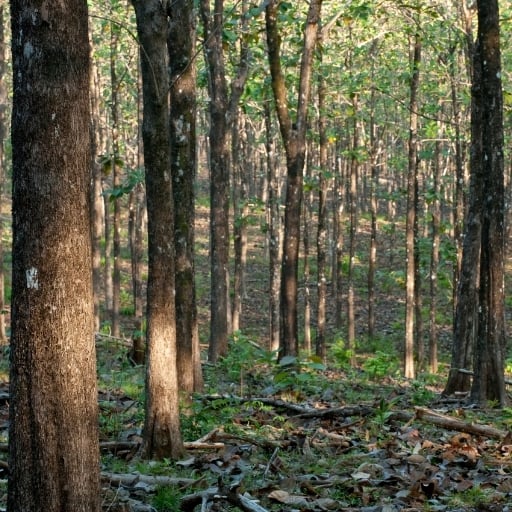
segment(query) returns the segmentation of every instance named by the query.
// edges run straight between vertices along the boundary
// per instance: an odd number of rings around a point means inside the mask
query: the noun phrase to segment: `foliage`
[[[398,359],[394,354],[387,353],[377,350],[374,357],[369,357],[363,364],[363,368],[368,374],[371,379],[376,380],[382,379],[386,377],[393,377],[398,374],[400,366]]]
[[[158,487],[152,500],[152,506],[159,512],[173,512],[179,509],[179,504],[180,492],[176,488],[168,486],[162,486]]]

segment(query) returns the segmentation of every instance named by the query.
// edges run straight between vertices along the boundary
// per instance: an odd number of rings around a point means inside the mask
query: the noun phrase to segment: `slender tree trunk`
[[[312,226],[313,218],[312,212],[313,190],[307,190],[303,206],[304,229],[303,236],[303,278],[304,282],[303,287],[304,292],[303,296],[304,304],[304,330],[302,347],[307,354],[311,354],[311,292],[309,282],[311,273],[310,264],[310,248],[311,244],[308,226]],[[306,169],[307,179],[311,181],[312,157],[312,152],[308,151],[308,160]]]
[[[333,292],[335,304],[335,325],[337,330],[341,331],[343,324],[343,319],[342,315],[343,309],[343,277],[342,264],[344,241],[344,235],[343,215],[346,202],[346,196],[344,182],[344,171],[345,161],[339,157],[337,159],[338,167],[335,179],[335,199],[333,203],[334,208],[333,215],[333,237],[334,241],[333,274]],[[341,147],[337,147],[337,155],[341,151]]]
[[[8,127],[7,110],[8,112],[8,93],[4,78],[5,76],[7,67],[6,62],[5,31],[5,24],[4,5],[0,5],[0,199],[3,203],[3,196],[5,181],[5,164],[6,166],[4,144],[7,137]],[[0,346],[7,344],[5,313],[4,288],[4,255],[3,232],[2,222],[0,224]]]
[[[137,22],[137,30],[141,47],[140,55],[143,84],[143,99],[144,111],[143,132],[148,220],[148,258],[147,327],[147,356],[145,417],[143,437],[143,455],[148,458],[180,457],[184,451],[180,431],[175,304],[175,267],[174,222],[170,150],[168,51],[167,47],[168,25],[167,5],[158,0],[133,0]]]
[[[247,47],[242,53],[237,76],[231,83],[231,96],[228,95],[223,49],[224,1],[214,0],[214,12],[210,13],[210,0],[200,0],[200,13],[204,30],[204,47],[208,70],[208,81],[210,97],[210,129],[209,133],[210,151],[210,240],[211,274],[211,307],[209,359],[214,362],[221,356],[227,353],[228,339],[231,329],[231,306],[229,298],[229,193],[230,165],[228,144],[229,130],[247,78],[248,68],[248,56]]]
[[[416,244],[415,231],[417,199],[417,154],[418,104],[417,97],[419,85],[419,66],[421,59],[421,40],[418,32],[414,37],[414,47],[412,61],[412,75],[410,89],[410,122],[407,189],[406,249],[406,304],[404,366],[404,373],[406,378],[414,378],[415,374],[414,363],[415,329],[415,301],[416,297],[415,288],[416,264],[415,251]]]
[[[242,146],[244,143],[240,134],[245,132],[247,138],[246,130],[242,131],[241,123],[244,122],[238,113],[233,123],[232,132],[232,153],[233,175],[233,205],[234,221],[233,225],[234,239],[234,274],[232,324],[233,331],[237,332],[240,328],[240,319],[242,312],[242,300],[245,293],[245,270],[247,254],[247,222],[249,211],[248,205],[246,175],[249,164],[246,159],[242,159]]]
[[[103,238],[105,214],[103,193],[102,176],[102,168],[97,159],[99,148],[99,121],[100,117],[99,106],[99,97],[100,93],[96,66],[92,66],[91,93],[91,122],[90,126],[91,134],[91,166],[92,172],[91,205],[92,247],[93,288],[94,300],[94,327],[96,332],[100,331],[101,321],[101,315],[100,310],[101,298],[100,298],[103,285],[101,261],[101,242]]]
[[[242,147],[247,148],[248,131],[245,118],[241,116],[238,106],[234,109],[231,130],[232,163],[233,185],[233,203],[234,225],[233,229],[234,247],[234,268],[233,291],[232,324],[232,330],[237,332],[240,328],[240,320],[242,313],[242,305],[245,292],[245,271],[247,255],[247,220],[249,211],[248,206],[247,180],[250,164],[248,159],[241,160]],[[244,0],[242,4],[240,31],[247,32],[247,20],[248,2]],[[242,43],[240,61],[248,59],[248,46]]]
[[[382,142],[379,138],[375,124],[374,113],[372,109],[370,124],[371,167],[370,186],[370,209],[371,219],[369,260],[368,269],[368,339],[371,340],[375,338],[376,308],[375,307],[376,300],[375,285],[375,278],[377,266],[377,244],[378,222],[378,201],[377,192],[378,186],[379,168],[382,151]],[[375,105],[374,91],[372,88],[372,105]]]
[[[347,284],[347,346],[351,355],[351,364],[355,364],[356,337],[355,316],[355,255],[358,219],[357,211],[358,193],[359,155],[358,154],[360,141],[359,128],[359,122],[357,118],[359,114],[359,100],[356,94],[352,99],[352,105],[354,114],[353,125],[352,155],[350,164],[349,187],[349,237],[348,246],[349,254]]]
[[[327,125],[327,117],[325,101],[326,97],[326,83],[321,73],[318,74],[318,103],[319,117],[318,121],[319,141],[319,165],[320,169],[319,174],[318,197],[318,220],[316,241],[317,259],[317,325],[315,343],[315,354],[325,362],[327,357],[326,340],[326,324],[327,284],[327,206],[328,181],[327,177],[328,169],[328,148]]]
[[[7,507],[10,512],[100,512],[98,420],[93,313],[90,214],[90,163],[89,72],[90,68],[87,2],[80,0],[53,3],[49,10],[37,2],[11,0],[13,73],[14,85],[12,128],[13,168],[13,243],[12,330],[10,350],[9,453],[9,475]]]
[[[142,266],[144,254],[145,214],[145,192],[143,183],[137,183],[129,195],[129,239],[131,258],[131,269],[135,326],[132,335],[132,347],[130,356],[134,364],[140,365],[145,363],[145,347],[143,327],[144,313]],[[142,80],[139,63],[138,67],[137,90],[137,115],[138,123],[136,165],[138,170],[143,169],[144,163],[142,132],[143,115],[142,94]]]
[[[173,5],[169,10],[170,24],[168,43],[170,69],[171,95],[170,126],[171,166],[175,215],[175,224],[174,233],[176,252],[176,315],[178,347],[178,370],[180,390],[189,393],[201,390],[203,385],[201,365],[197,317],[194,252],[195,234],[194,227],[195,209],[196,147],[196,73],[194,59],[195,37],[196,33],[193,0],[184,0]]]
[[[121,181],[121,169],[119,151],[119,110],[118,89],[119,85],[116,68],[118,37],[117,35],[118,27],[111,23],[110,56],[111,94],[111,141],[112,145],[111,162],[111,168],[113,184],[113,189],[116,190],[120,187]],[[113,210],[112,227],[113,231],[112,246],[112,254],[113,258],[111,328],[113,336],[119,337],[120,333],[120,287],[121,283],[120,258],[121,244],[120,227],[121,205],[118,197],[113,197]]]
[[[288,107],[287,91],[281,64],[280,39],[278,27],[278,0],[270,0],[266,6],[266,29],[269,64],[272,78],[272,86],[281,133],[285,148],[287,164],[286,202],[284,226],[283,259],[282,257],[280,304],[281,311],[280,356],[298,356],[298,326],[297,309],[298,287],[298,261],[300,241],[300,217],[302,198],[303,169],[305,160],[307,116],[314,51],[316,43],[322,0],[314,0],[310,3],[306,23],[300,73],[296,122],[292,123]]]
[[[279,264],[282,254],[280,204],[281,204],[280,195],[278,166],[276,164],[274,134],[272,127],[272,121],[270,105],[269,101],[265,101],[264,105],[265,121],[265,133],[268,179],[267,178],[268,192],[268,222],[269,226],[268,230],[269,246],[269,348],[272,352],[276,352],[279,348],[280,318],[280,298],[279,294],[280,288],[280,275]]]
[[[430,276],[430,282],[429,293],[430,297],[429,318],[429,372],[436,374],[438,369],[438,359],[437,355],[438,341],[438,333],[436,317],[437,309],[438,273],[440,246],[441,205],[440,204],[441,188],[442,166],[442,145],[439,139],[435,144],[435,154],[433,178],[433,194],[432,211],[431,234]],[[442,124],[438,121],[438,139],[442,138],[443,132]]]

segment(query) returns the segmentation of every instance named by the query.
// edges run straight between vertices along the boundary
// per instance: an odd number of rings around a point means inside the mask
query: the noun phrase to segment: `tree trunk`
[[[12,329],[10,356],[10,402],[8,511],[13,512],[92,512],[100,510],[98,422],[93,314],[90,209],[89,53],[87,3],[80,0],[53,3],[50,10],[39,2],[11,0],[13,69],[14,85],[12,128],[13,170],[13,252]]]
[[[145,227],[145,191],[143,183],[137,182],[130,193],[129,200],[129,218],[128,225],[131,262],[132,288],[135,326],[132,335],[132,347],[130,356],[134,364],[140,365],[145,363],[144,318],[144,301],[142,272],[143,268],[143,259],[145,251],[144,241]],[[138,119],[136,162],[137,172],[143,168],[144,164],[142,133],[143,114],[142,95],[142,80],[139,61],[138,67],[137,86],[137,121]]]
[[[4,79],[7,70],[5,36],[5,21],[4,6],[0,4],[0,199],[3,195],[6,175],[5,170],[6,165],[4,144],[7,137],[8,125],[8,121],[7,116],[9,100],[7,87]],[[7,344],[5,313],[4,290],[4,259],[3,228],[0,223],[0,346]]]
[[[240,320],[242,313],[242,300],[245,294],[245,271],[247,256],[247,222],[249,213],[247,191],[247,179],[245,175],[248,171],[249,162],[242,158],[242,148],[243,144],[247,149],[247,140],[243,141],[247,136],[247,126],[244,131],[245,136],[241,137],[241,123],[245,121],[241,119],[238,112],[233,122],[232,131],[232,153],[233,175],[233,212],[234,220],[233,224],[234,242],[234,264],[232,326],[234,332],[240,330]]]
[[[104,204],[102,178],[102,168],[97,159],[99,147],[99,129],[100,111],[99,107],[100,93],[96,66],[92,65],[91,94],[91,121],[90,125],[91,135],[91,162],[92,176],[91,201],[92,255],[93,283],[94,311],[94,327],[96,332],[100,331],[101,321],[100,306],[101,300],[100,298],[103,284],[101,262],[101,243],[104,231]]]
[[[112,22],[110,24],[110,56],[111,96],[110,100],[111,112],[111,157],[112,187],[115,192],[119,189],[121,182],[121,163],[119,153],[119,118],[118,91],[119,85],[117,74],[116,66],[118,38],[117,34],[119,27]],[[112,288],[111,331],[113,336],[120,337],[120,287],[121,283],[120,258],[121,243],[120,236],[121,210],[119,197],[115,194],[108,199],[113,200],[113,210],[112,227],[113,231],[112,240],[112,255],[113,259]]]
[[[435,144],[435,157],[433,175],[433,191],[431,233],[431,240],[430,273],[429,271],[430,283],[429,292],[430,296],[429,319],[429,373],[437,374],[438,364],[437,350],[438,346],[438,334],[436,318],[437,309],[438,273],[440,246],[440,240],[441,208],[440,204],[442,169],[442,150],[441,139],[443,135],[443,125],[438,121],[438,139]]]
[[[503,407],[507,402],[504,380],[505,321],[504,308],[504,213],[505,205],[504,182],[504,165],[503,102],[501,76],[499,9],[497,0],[478,0],[478,34],[475,52],[472,92],[472,154],[474,158],[471,171],[482,192],[479,289],[478,296],[478,324],[474,358],[474,376],[471,391],[471,400],[476,403],[485,404],[493,400]]]
[[[322,73],[318,73],[318,103],[319,117],[318,121],[319,143],[319,168],[318,201],[318,218],[316,242],[317,260],[317,324],[315,342],[315,353],[325,364],[327,355],[326,338],[326,324],[327,284],[327,241],[328,237],[327,228],[328,158],[327,115],[325,102],[327,89]],[[319,43],[321,40],[323,29],[320,34]]]
[[[231,307],[229,297],[229,182],[230,166],[228,142],[229,130],[247,78],[248,68],[248,52],[242,52],[242,57],[239,64],[237,77],[232,81],[231,92],[229,98],[224,61],[223,46],[224,4],[223,0],[215,0],[213,15],[210,11],[210,0],[200,0],[200,13],[204,30],[204,48],[208,71],[208,82],[210,98],[210,126],[209,131],[210,153],[210,247],[211,269],[211,309],[209,358],[213,363],[221,356],[227,353],[228,339],[231,329]]]
[[[168,52],[167,48],[168,18],[166,7],[160,0],[133,0],[137,22],[137,30],[141,47],[140,55],[143,84],[143,103],[144,109],[143,132],[148,220],[148,259],[147,326],[147,357],[145,419],[143,437],[143,454],[148,458],[179,457],[184,453],[180,430],[176,335],[175,298],[175,274],[174,219],[169,138]]]
[[[359,156],[358,156],[360,140],[358,114],[359,116],[359,100],[356,93],[352,98],[353,116],[353,129],[352,154],[350,164],[350,171],[348,184],[349,194],[349,232],[348,249],[349,253],[347,281],[347,347],[350,352],[351,364],[355,365],[356,337],[355,314],[355,263],[356,241],[358,218],[358,204],[357,206],[358,193]]]
[[[309,100],[314,51],[316,43],[322,0],[313,0],[310,4],[305,27],[298,93],[296,122],[292,123],[288,107],[287,91],[281,66],[280,39],[278,27],[278,0],[270,0],[266,6],[266,30],[269,62],[272,80],[272,86],[281,133],[285,148],[287,165],[286,203],[285,210],[283,251],[281,273],[280,307],[281,311],[280,356],[298,356],[298,326],[297,309],[298,287],[298,261],[300,241],[300,220],[301,214],[303,172],[306,148],[307,111]]]
[[[416,311],[415,304],[416,295],[415,291],[416,271],[415,246],[416,248],[415,231],[417,198],[417,154],[418,104],[417,97],[419,85],[419,66],[421,59],[421,40],[418,32],[414,39],[414,48],[412,62],[412,73],[410,89],[410,122],[407,189],[406,249],[406,305],[404,361],[404,374],[406,378],[414,378],[415,372],[414,366],[415,316]]]
[[[265,101],[264,107],[265,119],[265,138],[267,162],[268,207],[268,211],[267,215],[268,219],[269,269],[269,350],[273,352],[277,352],[279,348],[280,318],[280,298],[279,294],[280,288],[280,277],[279,264],[282,254],[282,246],[280,206],[281,205],[280,194],[278,167],[275,160],[275,146],[270,105],[269,101]]]
[[[188,394],[202,389],[203,384],[200,357],[195,281],[194,251],[195,235],[194,229],[195,209],[196,147],[196,127],[195,123],[196,109],[196,75],[194,59],[195,33],[195,22],[193,0],[175,3],[169,11],[170,27],[168,45],[170,69],[171,95],[170,126],[171,166],[175,215],[174,233],[176,252],[176,322],[178,345],[178,370],[180,390]]]

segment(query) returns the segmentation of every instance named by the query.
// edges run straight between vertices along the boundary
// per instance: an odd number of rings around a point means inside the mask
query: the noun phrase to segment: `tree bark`
[[[141,66],[143,82],[143,103],[144,109],[143,132],[148,220],[148,259],[146,397],[143,439],[143,454],[148,458],[180,457],[183,452],[179,418],[175,304],[175,273],[174,220],[169,137],[169,89],[167,36],[168,32],[168,19],[166,7],[160,0],[133,0],[137,22],[137,28],[141,50]]]
[[[280,277],[279,264],[282,254],[281,218],[280,214],[281,198],[279,182],[279,173],[275,158],[275,146],[274,135],[272,127],[272,116],[269,101],[265,101],[264,107],[265,123],[265,141],[267,162],[268,210],[267,216],[268,218],[269,268],[269,350],[273,352],[277,352],[279,348],[280,318],[280,297],[279,293],[280,289]]]
[[[4,13],[4,7],[2,4],[0,7],[0,197],[3,196],[6,175],[5,170],[6,165],[4,144],[7,137],[8,125],[8,121],[7,116],[9,100],[7,87],[4,79],[7,70],[5,36],[5,29],[6,17]],[[3,229],[0,223],[0,346],[4,345],[8,342],[6,334],[5,309],[4,292],[4,256]]]
[[[91,512],[100,511],[98,422],[93,312],[90,215],[90,202],[89,59],[88,23],[87,3],[81,0],[44,4],[22,0],[11,0],[11,8],[14,88],[12,127],[13,167],[13,256],[12,331],[10,355],[10,400],[8,509],[12,512]]]
[[[406,231],[406,305],[404,361],[404,374],[406,378],[414,378],[415,372],[414,363],[416,296],[415,290],[416,278],[416,235],[417,195],[417,158],[418,104],[417,97],[419,85],[419,66],[421,59],[421,43],[420,34],[415,34],[414,39],[411,82],[410,89],[410,102],[409,106],[410,112],[409,145],[407,185],[407,208]]]
[[[203,385],[200,357],[195,281],[194,249],[195,237],[194,225],[195,213],[196,142],[196,91],[195,87],[196,77],[194,54],[196,32],[193,0],[186,0],[175,4],[169,9],[170,27],[168,42],[170,73],[170,91],[171,97],[170,120],[171,170],[172,174],[175,220],[174,234],[176,253],[176,324],[178,344],[178,370],[180,390],[187,393],[201,390]]]
[[[248,56],[243,57],[240,61],[237,74],[231,85],[231,93],[229,97],[223,51],[223,20],[224,0],[214,0],[214,13],[210,13],[210,0],[200,0],[200,13],[204,30],[204,48],[208,69],[208,82],[210,97],[210,126],[209,130],[210,152],[210,247],[211,269],[211,311],[209,357],[213,363],[221,356],[227,353],[228,339],[231,329],[231,307],[229,297],[229,194],[230,160],[228,144],[229,130],[244,87],[248,72]]]
[[[504,167],[503,100],[501,78],[499,11],[498,0],[478,0],[478,33],[474,63],[474,78],[472,88],[472,152],[475,158],[471,171],[479,185],[482,195],[480,262],[478,301],[478,324],[474,358],[474,376],[471,391],[471,401],[483,404],[493,400],[503,407],[507,402],[504,380],[505,321],[504,306],[504,215],[505,205],[504,182]]]
[[[298,281],[298,268],[300,237],[300,224],[302,197],[303,169],[305,160],[306,144],[307,112],[310,94],[310,87],[314,53],[317,37],[322,0],[314,0],[310,3],[306,23],[300,72],[296,120],[293,124],[288,107],[287,92],[283,72],[281,68],[280,39],[278,23],[279,0],[270,0],[266,7],[266,29],[269,64],[272,78],[272,87],[281,134],[285,148],[287,164],[287,175],[283,251],[281,273],[280,307],[281,311],[280,356],[298,356],[298,320],[297,315]]]
[[[327,316],[326,312],[327,298],[327,241],[328,237],[327,226],[328,163],[327,113],[325,104],[327,89],[322,73],[318,73],[318,104],[319,116],[318,121],[319,143],[319,166],[318,203],[318,219],[316,239],[317,263],[317,322],[315,341],[315,353],[325,364],[327,355],[326,338],[326,324]],[[322,43],[323,33],[323,28],[319,36],[319,42]]]

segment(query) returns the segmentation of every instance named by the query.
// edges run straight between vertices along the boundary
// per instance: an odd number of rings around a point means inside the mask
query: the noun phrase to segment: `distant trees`
[[[89,55],[87,2],[80,0],[55,3],[50,6],[37,2],[11,0],[13,85],[12,144],[13,179],[13,229],[12,314],[10,356],[10,400],[8,509],[12,511],[94,512],[100,510],[98,420],[93,314],[90,216],[90,204]]]

